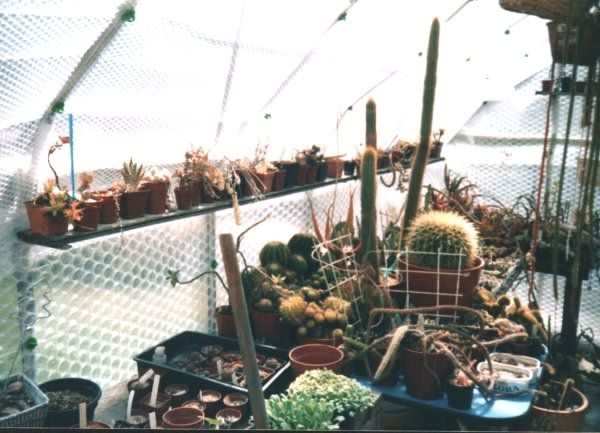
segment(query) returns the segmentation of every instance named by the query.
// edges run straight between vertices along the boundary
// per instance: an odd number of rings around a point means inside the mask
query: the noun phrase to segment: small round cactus
[[[473,224],[460,215],[451,212],[431,211],[422,214],[416,218],[410,228],[407,240],[407,247],[409,251],[409,261],[413,264],[435,269],[438,265],[438,251],[443,254],[439,254],[439,266],[443,269],[452,269],[472,267],[478,254],[478,233]]]
[[[299,295],[295,295],[281,300],[279,311],[283,318],[289,323],[293,325],[300,325],[304,322],[305,316],[304,312],[307,306],[307,304],[303,297]]]

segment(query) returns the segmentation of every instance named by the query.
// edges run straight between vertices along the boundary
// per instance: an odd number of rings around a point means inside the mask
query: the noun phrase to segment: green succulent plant
[[[267,414],[271,428],[275,430],[287,431],[294,430],[334,430],[339,429],[339,424],[344,418],[340,416],[336,417],[333,403],[323,399],[316,398],[310,395],[302,393],[295,395],[284,394],[271,396],[266,402],[266,406]]]
[[[413,221],[407,239],[407,247],[410,252],[409,261],[413,264],[430,268],[438,268],[438,251],[443,254],[439,254],[439,266],[443,269],[460,269],[473,266],[478,253],[479,236],[476,228],[465,218],[455,213],[449,212],[432,211],[421,214]]]
[[[126,190],[129,192],[137,191],[140,183],[144,176],[145,172],[143,165],[141,164],[134,163],[131,157],[129,162],[124,162],[121,170],[121,174],[124,182],[126,186]]]

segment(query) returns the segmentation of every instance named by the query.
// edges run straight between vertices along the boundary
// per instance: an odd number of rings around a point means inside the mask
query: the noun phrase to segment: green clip
[[[31,336],[27,338],[24,343],[24,347],[28,350],[34,350],[37,346],[38,343],[36,338],[32,336]]]
[[[53,104],[52,109],[51,108],[52,113],[63,113],[64,111],[65,105],[64,101],[58,101]]]
[[[213,259],[210,264],[210,265],[213,270],[217,268],[218,264],[218,262],[217,261]]]
[[[135,21],[135,9],[133,8],[127,8],[121,15],[121,20],[124,22],[131,22]]]

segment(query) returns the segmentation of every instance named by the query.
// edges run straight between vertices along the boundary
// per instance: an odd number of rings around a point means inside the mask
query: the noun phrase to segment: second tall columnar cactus
[[[366,105],[366,146],[369,147],[377,148],[376,118],[376,106],[375,102],[370,98]]]
[[[421,124],[420,141],[413,163],[406,203],[403,221],[403,245],[405,242],[406,234],[418,210],[424,174],[428,158],[432,127],[432,122],[435,96],[439,43],[440,24],[436,17],[432,23],[429,40],[426,73],[424,87]]]
[[[361,164],[361,226],[360,230],[361,258],[363,264],[371,266],[375,272],[373,277],[378,280],[379,274],[378,266],[379,267],[377,247],[377,217],[376,202],[377,156],[378,156],[376,148],[371,147],[367,147],[363,154]]]

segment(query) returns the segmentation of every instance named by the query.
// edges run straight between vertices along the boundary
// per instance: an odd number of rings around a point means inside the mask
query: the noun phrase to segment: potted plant
[[[470,306],[485,262],[479,255],[478,234],[474,226],[462,216],[451,212],[428,211],[418,216],[411,224],[406,242],[408,258],[398,259],[398,269],[403,275],[408,292],[414,291],[427,293],[410,293],[410,301],[416,306],[429,306],[439,304],[454,304]]]
[[[271,429],[280,431],[297,430],[310,430],[314,431],[327,430],[335,430],[339,429],[339,423],[343,421],[343,417],[335,415],[335,409],[333,403],[323,399],[319,399],[304,393],[300,393],[296,395],[284,394],[272,395],[269,399],[265,401],[267,414]]]
[[[532,406],[531,429],[538,431],[545,431],[570,432],[581,431],[583,427],[585,415],[589,407],[589,402],[585,394],[576,388],[572,379],[568,379],[564,382],[552,381],[544,385],[537,392]]]
[[[94,177],[92,172],[83,172],[78,175],[79,185],[77,190],[80,195],[79,206],[82,215],[80,221],[74,222],[74,229],[77,231],[91,231],[96,230],[98,225],[100,222],[102,203],[100,200],[95,199],[90,187]]]
[[[444,134],[444,129],[439,129],[437,133],[435,131],[433,134],[433,140],[431,144],[429,155],[429,159],[436,159],[441,157],[441,153],[443,145],[441,139]]]
[[[300,166],[299,162],[295,160],[279,160],[272,163],[278,168],[280,172],[285,172],[285,177],[284,188],[290,188],[298,185],[300,170]],[[281,178],[276,180],[277,187],[279,186],[278,182],[281,182]],[[302,176],[302,179],[305,179],[305,171]]]
[[[179,210],[183,210],[190,209],[192,205],[192,196],[194,193],[192,186],[192,181],[190,176],[184,173],[184,170],[180,168],[177,168],[173,176],[178,180],[177,185],[174,189],[175,198],[177,207]]]
[[[217,199],[221,199],[226,195],[225,176],[224,172],[215,164],[208,159],[208,152],[200,148],[186,152],[183,170],[185,175],[189,175],[191,183],[192,195],[192,207],[202,203],[212,203]]]
[[[76,425],[79,419],[79,404],[85,402],[86,408],[87,419],[93,420],[96,407],[102,394],[100,387],[93,381],[80,378],[63,378],[49,381],[40,385],[40,389],[45,392],[49,399],[48,414],[45,427],[70,427]]]
[[[146,189],[150,191],[148,199],[147,213],[152,214],[161,214],[165,212],[167,208],[167,196],[170,184],[169,175],[163,171],[152,167],[144,176],[139,189]]]
[[[120,218],[129,219],[143,217],[146,211],[147,203],[150,191],[145,189],[140,189],[141,182],[145,173],[143,165],[134,163],[132,159],[128,162],[124,162],[121,170],[122,182],[115,186],[120,193],[119,202]]]
[[[44,185],[43,192],[34,199],[25,203],[26,208],[32,234],[37,234],[45,236],[55,236],[65,234],[68,230],[69,222],[79,221],[82,217],[78,201],[71,198],[66,190],[62,189],[56,184],[54,180],[49,179]]]
[[[466,410],[471,408],[473,398],[474,384],[472,380],[462,371],[458,370],[448,382],[447,394],[449,406],[457,409]]]
[[[298,176],[298,185],[306,185],[315,183],[317,180],[318,168],[324,163],[322,154],[319,147],[314,144],[312,147],[297,153],[296,160],[300,166]]]
[[[31,379],[23,375],[19,374],[12,376],[9,372],[9,376],[0,382],[0,428],[33,427],[42,427],[48,410],[48,398]]]

